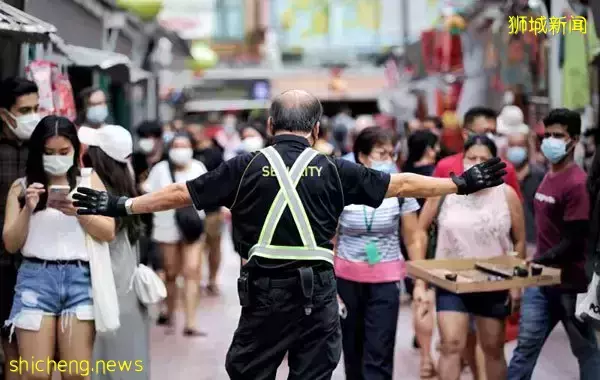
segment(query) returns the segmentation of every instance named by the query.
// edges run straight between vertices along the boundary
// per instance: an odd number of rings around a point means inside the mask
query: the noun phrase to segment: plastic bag
[[[42,117],[55,113],[52,80],[52,70],[58,66],[54,63],[49,61],[38,60],[32,62],[27,66],[26,71],[27,78],[35,82],[38,87],[39,101],[39,112]]]
[[[51,71],[53,98],[55,113],[56,115],[65,117],[72,121],[74,121],[77,115],[76,110],[72,87],[67,75],[61,72],[57,66],[53,66]]]
[[[600,285],[600,276],[596,273],[594,273],[591,281],[588,287],[587,293],[580,293],[577,297],[575,316],[581,321],[588,322],[595,328],[600,330],[600,303],[598,297],[598,288]]]

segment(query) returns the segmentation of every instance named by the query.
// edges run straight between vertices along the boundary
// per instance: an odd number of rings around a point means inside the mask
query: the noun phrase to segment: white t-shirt
[[[154,213],[153,222],[153,240],[164,243],[175,243],[181,241],[182,237],[177,227],[175,219],[175,210],[165,211]],[[142,186],[144,191],[149,192],[153,192],[161,189],[173,183],[169,169],[169,165],[168,161],[161,161],[154,166],[150,171],[147,179]],[[205,174],[207,170],[203,163],[197,160],[193,160],[186,169],[174,172],[176,183],[184,183]],[[204,211],[199,211],[200,216],[204,219]]]

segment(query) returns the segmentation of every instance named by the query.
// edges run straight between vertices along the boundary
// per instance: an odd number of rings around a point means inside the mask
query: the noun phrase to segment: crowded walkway
[[[171,379],[223,380],[228,379],[224,364],[226,353],[239,318],[240,310],[237,298],[236,281],[239,271],[239,256],[234,252],[228,232],[223,239],[223,261],[221,285],[222,294],[218,297],[201,296],[201,306],[198,311],[197,325],[208,333],[207,337],[190,340],[179,334],[168,335],[163,327],[153,327],[151,333],[151,366],[152,380]],[[549,379],[572,380],[578,379],[577,363],[570,351],[566,334],[562,325],[559,324],[552,333],[543,349],[534,373],[533,380],[545,380]],[[396,346],[394,379],[407,380],[419,378],[419,354],[412,346],[411,338],[412,324],[409,302],[403,302],[400,311]],[[333,380],[345,380],[342,360],[334,373]],[[287,379],[287,361],[284,361],[276,379]],[[505,344],[506,359],[510,360],[516,341]],[[471,379],[470,374],[466,371],[460,379]],[[178,312],[177,319],[183,318],[182,312]]]

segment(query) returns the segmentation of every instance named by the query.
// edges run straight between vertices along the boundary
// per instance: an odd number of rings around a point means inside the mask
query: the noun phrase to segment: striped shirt
[[[389,198],[384,200],[380,207],[375,210],[371,207],[359,205],[350,205],[345,208],[339,220],[338,239],[336,248],[335,267],[336,275],[341,278],[355,282],[372,283],[395,282],[403,279],[405,272],[405,266],[400,246],[399,229],[400,216],[418,211],[420,207],[416,199],[412,198],[405,198],[400,208],[398,198]],[[365,247],[371,242],[375,243],[381,259],[376,264],[369,264]],[[367,231],[367,224],[371,224],[371,232]]]

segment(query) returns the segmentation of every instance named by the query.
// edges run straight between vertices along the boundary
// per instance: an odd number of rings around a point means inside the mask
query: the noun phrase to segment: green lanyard
[[[376,211],[376,209],[373,209],[370,220],[368,218],[366,208],[367,207],[363,206],[363,213],[365,225],[367,232],[370,233],[372,229],[373,221],[374,223],[374,218]]]

